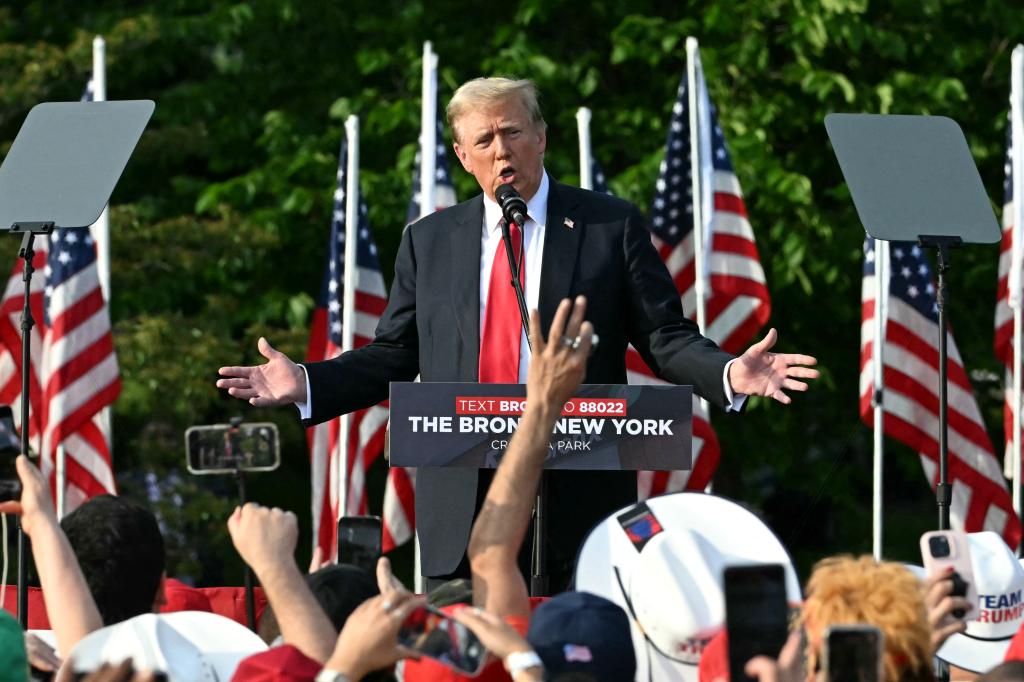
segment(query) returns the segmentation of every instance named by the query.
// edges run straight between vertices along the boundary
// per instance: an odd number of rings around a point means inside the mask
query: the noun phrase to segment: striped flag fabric
[[[335,557],[337,553],[337,521],[341,516],[366,514],[368,506],[365,482],[367,469],[383,451],[388,412],[384,403],[351,414],[346,463],[341,435],[341,417],[306,429],[311,461],[312,511],[314,546],[319,546],[324,557]],[[320,294],[314,311],[306,360],[312,362],[333,358],[341,353],[345,272],[346,194],[347,144],[343,139],[340,151],[327,257]],[[364,201],[359,202],[356,255],[355,325],[353,347],[358,348],[370,342],[386,303],[386,291]],[[341,486],[348,483],[347,509],[341,509]]]
[[[415,469],[394,467],[389,470],[384,496],[382,549],[386,553],[412,539],[415,529]],[[435,153],[435,210],[440,210],[457,203],[444,141],[443,127],[438,106]],[[421,144],[416,156],[412,176],[412,193],[407,215],[407,225],[420,218],[420,175],[422,148]]]
[[[1005,444],[1004,473],[1007,478],[1011,478],[1013,474],[1012,450],[1013,416],[1013,380],[1012,369],[1014,356],[1013,341],[1013,312],[1009,300],[1009,274],[1012,257],[1013,243],[1013,218],[1014,208],[1012,158],[1012,127],[1008,122],[1005,164],[1004,201],[1002,213],[1002,234],[998,270],[997,297],[995,309],[995,325],[994,346],[995,354],[1005,367],[1004,396],[1004,438]]]
[[[706,328],[701,332],[731,353],[740,354],[770,317],[770,301],[763,270],[741,190],[714,107],[709,100],[699,62],[697,66],[698,99],[702,100],[707,115],[699,118],[700,161],[699,166],[707,196],[694,199],[692,189],[690,117],[685,69],[672,111],[664,158],[661,165],[651,212],[650,226],[653,243],[679,290],[685,316],[696,320],[697,304],[693,201],[702,201],[703,224],[695,227],[703,231],[705,248]],[[693,398],[693,444],[694,464],[691,472],[644,472],[638,481],[640,498],[685,489],[702,491],[711,480],[720,459],[719,444],[702,401]],[[627,369],[630,383],[659,383],[637,352],[630,349],[627,355]]]
[[[29,296],[34,322],[31,341],[30,393],[31,397],[29,432],[33,447],[40,456],[41,469],[50,481],[52,494],[57,498],[56,464],[58,447],[64,447],[66,469],[65,512],[70,512],[90,497],[106,493],[116,494],[109,433],[101,411],[114,402],[122,386],[113,342],[109,312],[99,283],[96,246],[88,228],[58,229],[48,237],[37,237],[33,266],[36,271]],[[0,403],[11,405],[20,428],[21,380],[21,338],[20,319],[23,302],[22,262],[17,261],[0,302]],[[92,101],[91,80],[81,100]]]
[[[933,489],[938,482],[939,434],[939,396],[938,313],[931,269],[921,248],[910,242],[890,242],[890,272],[883,352],[884,433],[918,451],[925,475]],[[1017,546],[1021,537],[1020,523],[1012,509],[1011,500],[953,336],[947,331],[948,360],[949,478],[952,485],[951,526],[971,532],[987,530],[999,533],[1011,548]],[[874,316],[875,308],[875,240],[866,238],[863,276],[860,375],[860,414],[865,423],[872,426]]]

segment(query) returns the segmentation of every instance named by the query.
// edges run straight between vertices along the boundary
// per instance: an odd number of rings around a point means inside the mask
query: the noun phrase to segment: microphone
[[[509,182],[498,186],[495,192],[495,198],[501,209],[505,220],[510,223],[514,223],[523,228],[527,219],[527,205],[516,189]]]

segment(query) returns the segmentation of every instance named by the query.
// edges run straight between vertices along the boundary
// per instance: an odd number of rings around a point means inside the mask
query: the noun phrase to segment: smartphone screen
[[[482,667],[488,652],[474,634],[462,624],[449,618],[445,614],[430,606],[422,606],[411,612],[398,632],[398,643],[414,650],[460,672],[470,675],[476,674]]]
[[[825,653],[826,668],[829,682],[880,682],[881,668],[882,635],[878,629],[870,626],[837,626],[829,629],[826,636]]]
[[[381,555],[382,533],[382,525],[381,518],[377,516],[349,516],[340,518],[338,522],[338,562],[353,565],[364,569],[374,575],[377,561]]]
[[[186,459],[189,472],[196,474],[217,474],[232,473],[237,470],[250,471],[271,471],[277,468],[280,462],[278,429],[274,423],[262,423],[222,424],[203,426],[193,426],[186,430]]]
[[[726,611],[726,622],[730,679],[734,681],[750,681],[754,679],[744,675],[745,664],[755,656],[765,655],[776,659],[788,636],[788,610],[783,565],[768,565],[730,566],[725,569],[724,576]]]
[[[15,465],[15,461],[21,450],[21,443],[19,435],[15,427],[11,406],[0,406],[0,501],[19,500],[21,492],[21,486]]]

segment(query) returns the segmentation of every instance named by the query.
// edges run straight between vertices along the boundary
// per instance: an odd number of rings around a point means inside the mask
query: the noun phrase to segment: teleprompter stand
[[[21,321],[22,345],[21,374],[21,453],[29,457],[30,386],[28,369],[31,365],[31,331],[35,323],[31,313],[29,294],[34,270],[35,237],[49,235],[54,229],[87,227],[96,221],[122,173],[154,109],[153,101],[46,103],[38,105],[30,111],[0,169],[0,230],[7,226],[10,232],[22,235],[19,256],[23,263],[24,301]],[[27,569],[28,543],[19,521],[18,530],[18,617],[23,628],[27,628]]]
[[[939,336],[940,455],[939,460],[939,481],[936,487],[939,530],[948,530],[952,489],[948,477],[947,337],[949,292],[946,279],[950,268],[950,250],[965,244],[990,244],[1000,241],[1000,230],[963,133],[954,120],[945,117],[850,114],[830,114],[824,121],[859,216],[868,235],[878,240],[916,242],[922,247],[935,250],[937,259],[937,285],[936,290]]]

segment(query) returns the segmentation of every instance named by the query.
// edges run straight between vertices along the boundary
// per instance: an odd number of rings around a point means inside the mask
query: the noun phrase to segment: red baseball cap
[[[241,661],[231,678],[232,682],[313,682],[323,666],[307,656],[294,646],[285,644],[250,656]]]

